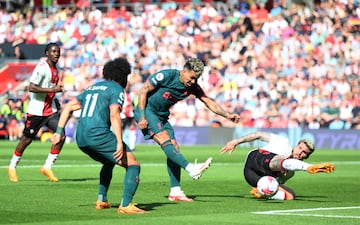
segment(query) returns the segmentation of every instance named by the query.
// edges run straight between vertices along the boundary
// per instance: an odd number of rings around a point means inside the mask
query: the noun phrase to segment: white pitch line
[[[66,164],[62,165],[54,165],[53,168],[88,168],[97,167],[101,167],[101,164],[77,164],[79,165],[71,164]],[[37,168],[42,165],[21,165],[17,167],[20,168]],[[141,166],[155,166],[155,167],[159,166],[163,166],[167,165],[165,163],[163,164],[152,164],[148,163],[150,164],[141,164]],[[6,168],[9,166],[0,166],[0,168]]]
[[[300,216],[309,216],[318,217],[337,218],[347,218],[360,219],[360,216],[348,216],[336,215],[316,214],[305,214],[302,212],[322,211],[344,210],[353,209],[360,209],[360,206],[351,206],[347,207],[339,207],[323,208],[319,208],[299,209],[279,210],[261,211],[257,212],[253,212],[251,213],[258,214],[266,214],[281,215]],[[296,213],[299,212],[301,213]]]
[[[102,165],[99,163],[95,163],[93,164],[56,164],[52,167],[57,168],[79,168],[94,167],[98,167]],[[166,166],[166,163],[141,163],[141,166],[148,167],[159,167]],[[212,165],[221,166],[231,166],[238,165],[242,166],[244,164],[242,163],[212,163]],[[40,163],[37,165],[21,165],[21,164],[17,167],[22,168],[37,168],[38,166],[42,164]],[[0,168],[6,168],[9,166],[5,165],[7,166],[0,166]],[[32,160],[31,159],[31,163],[33,163],[36,161]],[[76,161],[72,161],[75,163],[76,163]],[[38,162],[37,159],[36,162]]]
[[[68,162],[73,162],[74,164],[66,164],[61,165],[57,164],[54,165],[54,168],[80,168],[93,167],[97,167],[101,165],[102,164],[95,164],[97,163],[91,164],[75,164],[77,161],[69,161],[68,159]],[[33,163],[38,163],[35,165],[19,165],[19,168],[36,168],[44,162],[41,160],[30,160],[24,159],[26,160],[22,160],[22,162]],[[211,164],[217,166],[232,166],[236,165],[239,166],[243,166],[244,162],[239,162],[217,163],[215,162]],[[167,165],[164,163],[141,163],[141,166],[149,167],[157,167]],[[347,165],[356,165],[360,164],[360,161],[347,161],[343,162],[332,162],[336,165],[342,164]],[[1,159],[0,158],[0,162],[9,162],[9,160]],[[0,168],[6,168],[9,166],[7,165],[2,165]]]

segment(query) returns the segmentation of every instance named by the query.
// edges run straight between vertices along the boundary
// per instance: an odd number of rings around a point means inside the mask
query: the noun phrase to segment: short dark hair
[[[50,42],[52,43],[48,43],[45,48],[45,55],[46,53],[46,52],[50,50],[50,48],[52,48],[54,46],[60,47],[59,44],[58,44],[54,42]]]
[[[131,72],[131,66],[127,59],[119,57],[113,60],[108,61],[104,66],[103,71],[103,75],[104,79],[116,81],[118,83],[124,88],[126,87],[127,83],[127,78],[128,76]]]

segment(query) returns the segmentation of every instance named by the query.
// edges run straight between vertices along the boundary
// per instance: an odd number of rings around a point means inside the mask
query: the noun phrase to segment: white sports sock
[[[180,186],[173,186],[175,187],[171,187],[170,191],[170,195],[177,195],[182,192]]]
[[[275,195],[271,197],[271,199],[278,200],[285,200],[285,196],[286,196],[284,191],[278,190],[278,191]]]
[[[185,170],[189,173],[191,173],[192,172],[194,168],[194,164],[190,163],[185,167]]]
[[[129,132],[129,147],[131,150],[135,149],[136,137],[136,130],[134,129],[130,129]]]
[[[54,154],[50,153],[49,154],[44,165],[44,168],[47,169],[51,169],[52,166],[55,162],[58,156],[58,154]]]
[[[16,156],[14,153],[10,163],[9,168],[14,169],[15,169],[17,165],[20,161],[21,160],[21,156]]]
[[[294,159],[285,159],[282,163],[282,167],[287,170],[293,171],[297,171],[299,170],[303,171],[307,170],[307,168],[311,165],[300,160]]]

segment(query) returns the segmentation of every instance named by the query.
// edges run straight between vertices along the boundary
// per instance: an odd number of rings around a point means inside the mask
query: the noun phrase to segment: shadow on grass
[[[211,202],[211,200],[209,201],[209,199],[204,199],[202,200],[198,198],[245,198],[244,196],[236,195],[232,195],[216,194],[208,194],[204,195],[188,195],[186,196],[198,202]],[[163,196],[166,198],[168,198],[168,196]],[[173,201],[176,202],[182,202],[180,201]],[[217,200],[213,200],[216,201],[217,203]]]
[[[59,183],[60,182],[82,182],[86,181],[99,180],[99,178],[75,178],[71,179],[60,179]]]
[[[173,202],[157,202],[153,203],[139,203],[138,202],[137,207],[142,209],[146,211],[151,211],[156,210],[156,208],[166,205],[173,204]],[[81,207],[93,207],[96,205],[94,204],[86,204],[82,205],[78,205]],[[111,204],[111,209],[117,209],[119,206],[119,204]],[[102,210],[106,210],[108,209],[104,209]]]
[[[314,195],[310,196],[296,196],[296,201],[300,201],[317,202],[329,202],[329,196],[319,195],[316,196]]]

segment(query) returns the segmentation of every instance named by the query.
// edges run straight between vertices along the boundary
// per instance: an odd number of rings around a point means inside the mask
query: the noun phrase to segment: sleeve
[[[30,78],[30,82],[35,84],[36,85],[40,85],[43,79],[44,79],[44,75],[46,71],[46,64],[43,62],[39,62],[41,63],[37,64]]]
[[[111,93],[109,105],[113,105],[116,104],[120,106],[121,109],[125,101],[125,94],[123,89],[121,88],[113,88]]]
[[[197,84],[191,89],[190,93],[196,96],[196,98],[198,98],[205,97],[206,95],[202,88]]]
[[[162,70],[150,76],[148,80],[153,87],[158,88],[156,87],[166,86],[167,82],[171,81],[172,80],[174,76],[173,75],[168,73],[168,71],[166,71]]]

